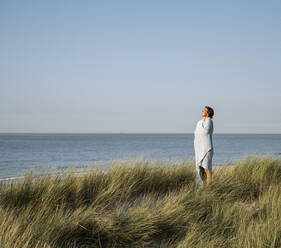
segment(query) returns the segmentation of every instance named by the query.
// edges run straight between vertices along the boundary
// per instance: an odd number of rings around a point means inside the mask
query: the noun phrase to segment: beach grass
[[[0,247],[8,248],[13,247],[27,248],[34,247],[59,248],[92,247],[170,247],[180,248],[187,247],[205,248],[210,247],[229,247],[277,248],[281,247],[281,160],[268,156],[256,156],[241,159],[231,166],[227,165],[213,169],[213,181],[202,188],[197,188],[195,184],[195,170],[193,161],[177,162],[169,166],[166,162],[154,162],[144,159],[133,162],[121,162],[113,164],[107,171],[95,170],[89,170],[82,174],[77,174],[73,169],[62,176],[50,172],[36,177],[30,172],[21,179],[7,183],[0,184]]]

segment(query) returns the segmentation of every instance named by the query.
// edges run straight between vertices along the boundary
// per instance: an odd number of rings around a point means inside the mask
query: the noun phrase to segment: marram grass
[[[47,248],[110,247],[173,247],[177,248],[192,247],[200,248],[213,247],[226,247],[281,248],[281,160],[269,156],[263,157],[256,156],[242,159],[232,166],[226,166],[219,168],[214,168],[212,183],[198,190],[195,186],[195,170],[193,162],[175,163],[169,167],[165,162],[153,162],[145,160],[140,160],[133,163],[127,162],[122,162],[112,165],[107,172],[95,170],[90,170],[81,175],[71,171],[63,176],[50,173],[37,177],[30,173],[18,181],[0,185],[0,248],[28,248],[39,247]]]

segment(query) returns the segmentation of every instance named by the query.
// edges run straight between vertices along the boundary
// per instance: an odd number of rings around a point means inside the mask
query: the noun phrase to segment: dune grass
[[[242,159],[232,166],[226,166],[220,169],[214,168],[212,183],[202,188],[195,188],[195,170],[193,162],[175,163],[169,166],[165,163],[140,160],[133,163],[125,162],[112,165],[107,172],[96,170],[89,170],[81,176],[72,171],[62,177],[51,173],[36,177],[31,173],[18,181],[0,185],[0,247],[8,248],[13,247],[27,248],[38,247],[50,248],[101,247],[173,247],[177,248],[186,247],[250,247],[261,248],[268,247],[277,248],[281,247],[281,160],[269,156],[263,157],[256,156]]]

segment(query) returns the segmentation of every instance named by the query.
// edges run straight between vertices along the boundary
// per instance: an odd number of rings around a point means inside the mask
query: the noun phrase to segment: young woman
[[[196,182],[197,186],[201,187],[205,184],[209,184],[211,182],[212,170],[212,160],[214,151],[213,146],[212,138],[213,130],[213,123],[212,118],[214,114],[214,110],[209,106],[205,106],[201,113],[202,119],[198,121],[194,134],[194,146],[195,152],[196,174]]]

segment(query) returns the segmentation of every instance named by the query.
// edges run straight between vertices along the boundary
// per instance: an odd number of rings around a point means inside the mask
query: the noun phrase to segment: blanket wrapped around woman
[[[212,160],[214,151],[213,146],[212,138],[213,130],[213,122],[211,118],[207,117],[206,119],[202,119],[198,121],[194,134],[194,146],[195,152],[196,174],[196,182],[198,186],[202,186],[203,184],[202,172],[203,168],[204,168],[212,172]]]

